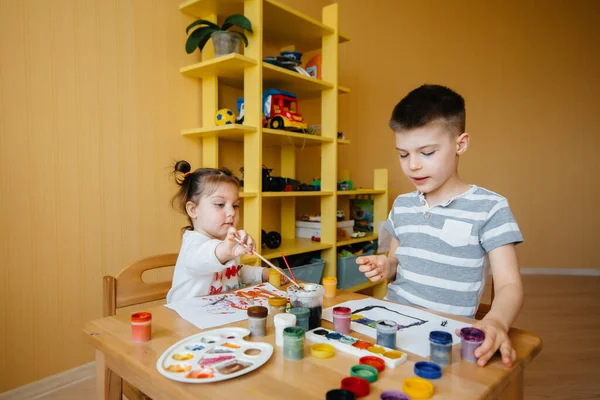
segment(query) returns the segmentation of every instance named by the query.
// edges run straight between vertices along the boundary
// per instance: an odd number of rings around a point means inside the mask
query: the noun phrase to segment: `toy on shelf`
[[[362,232],[358,231],[360,232],[354,232],[350,235],[352,239],[353,238],[362,238],[366,236],[366,232]]]
[[[295,94],[274,89],[267,89],[263,94],[263,126],[275,129],[283,129],[303,132],[307,130],[308,126],[301,114],[299,112],[298,102]],[[237,98],[238,113],[241,115],[237,118],[237,123],[244,123],[244,98]]]
[[[350,180],[338,180],[337,187],[339,191],[347,191],[354,190],[353,186],[353,182]]]
[[[315,190],[320,191],[321,189],[321,180],[319,179],[313,179],[312,184],[313,187],[315,187]]]
[[[279,56],[267,56],[263,58],[263,61],[270,64],[293,71],[305,76],[310,77],[310,75],[305,69],[300,66],[301,63],[302,53],[297,51],[282,51]]]
[[[319,53],[310,59],[306,65],[306,70],[310,76],[316,79],[321,79],[322,61],[322,55]]]
[[[274,249],[279,248],[282,242],[282,238],[280,234],[278,232],[274,231],[268,232],[268,233],[264,230],[262,230],[262,244],[266,246],[266,247],[270,249]]]
[[[217,126],[222,126],[226,125],[233,124],[236,122],[236,117],[234,113],[230,110],[228,109],[219,109],[215,115],[215,121],[214,121]]]

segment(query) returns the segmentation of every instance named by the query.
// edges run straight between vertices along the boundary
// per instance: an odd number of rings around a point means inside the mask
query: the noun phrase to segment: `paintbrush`
[[[263,261],[270,267],[277,271],[278,273],[287,278],[288,278],[286,274],[279,268],[277,267],[269,261],[247,245],[243,243],[237,238],[234,237],[234,240],[239,244],[246,248],[251,249],[252,253],[258,257]],[[302,286],[293,280],[290,279],[290,283],[291,282],[296,286],[302,290]]]

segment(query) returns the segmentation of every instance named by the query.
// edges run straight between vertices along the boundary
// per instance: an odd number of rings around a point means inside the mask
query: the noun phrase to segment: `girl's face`
[[[214,239],[224,240],[229,228],[237,226],[239,215],[239,194],[238,189],[234,184],[228,183],[219,183],[215,191],[209,195],[200,197],[199,203],[197,205],[190,201],[186,205],[186,209],[193,222],[194,230],[202,233]]]

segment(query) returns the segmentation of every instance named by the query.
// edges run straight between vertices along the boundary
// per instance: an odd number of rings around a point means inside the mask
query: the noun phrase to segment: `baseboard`
[[[77,383],[95,376],[95,362],[90,362],[67,371],[54,375],[45,378],[0,394],[0,400],[34,400],[58,390]]]
[[[582,276],[600,276],[600,269],[590,268],[536,268],[526,267],[520,269],[522,275],[559,275]]]

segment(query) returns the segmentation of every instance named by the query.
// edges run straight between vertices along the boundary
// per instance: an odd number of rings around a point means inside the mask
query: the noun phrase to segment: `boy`
[[[479,366],[484,366],[499,348],[505,366],[511,366],[515,360],[516,354],[507,335],[508,330],[520,311],[524,299],[515,248],[523,239],[505,198],[488,190],[462,182],[458,175],[458,158],[467,150],[470,140],[465,130],[465,101],[460,95],[445,87],[436,85],[424,85],[412,91],[395,106],[389,124],[393,131],[402,171],[416,186],[417,191],[398,196],[393,205],[386,226],[392,237],[389,255],[358,257],[359,270],[374,282],[384,279],[390,280],[386,299],[452,314],[474,317],[484,288],[488,258],[491,268],[495,289],[495,297],[490,312],[474,325],[486,333],[485,341],[476,351]]]

